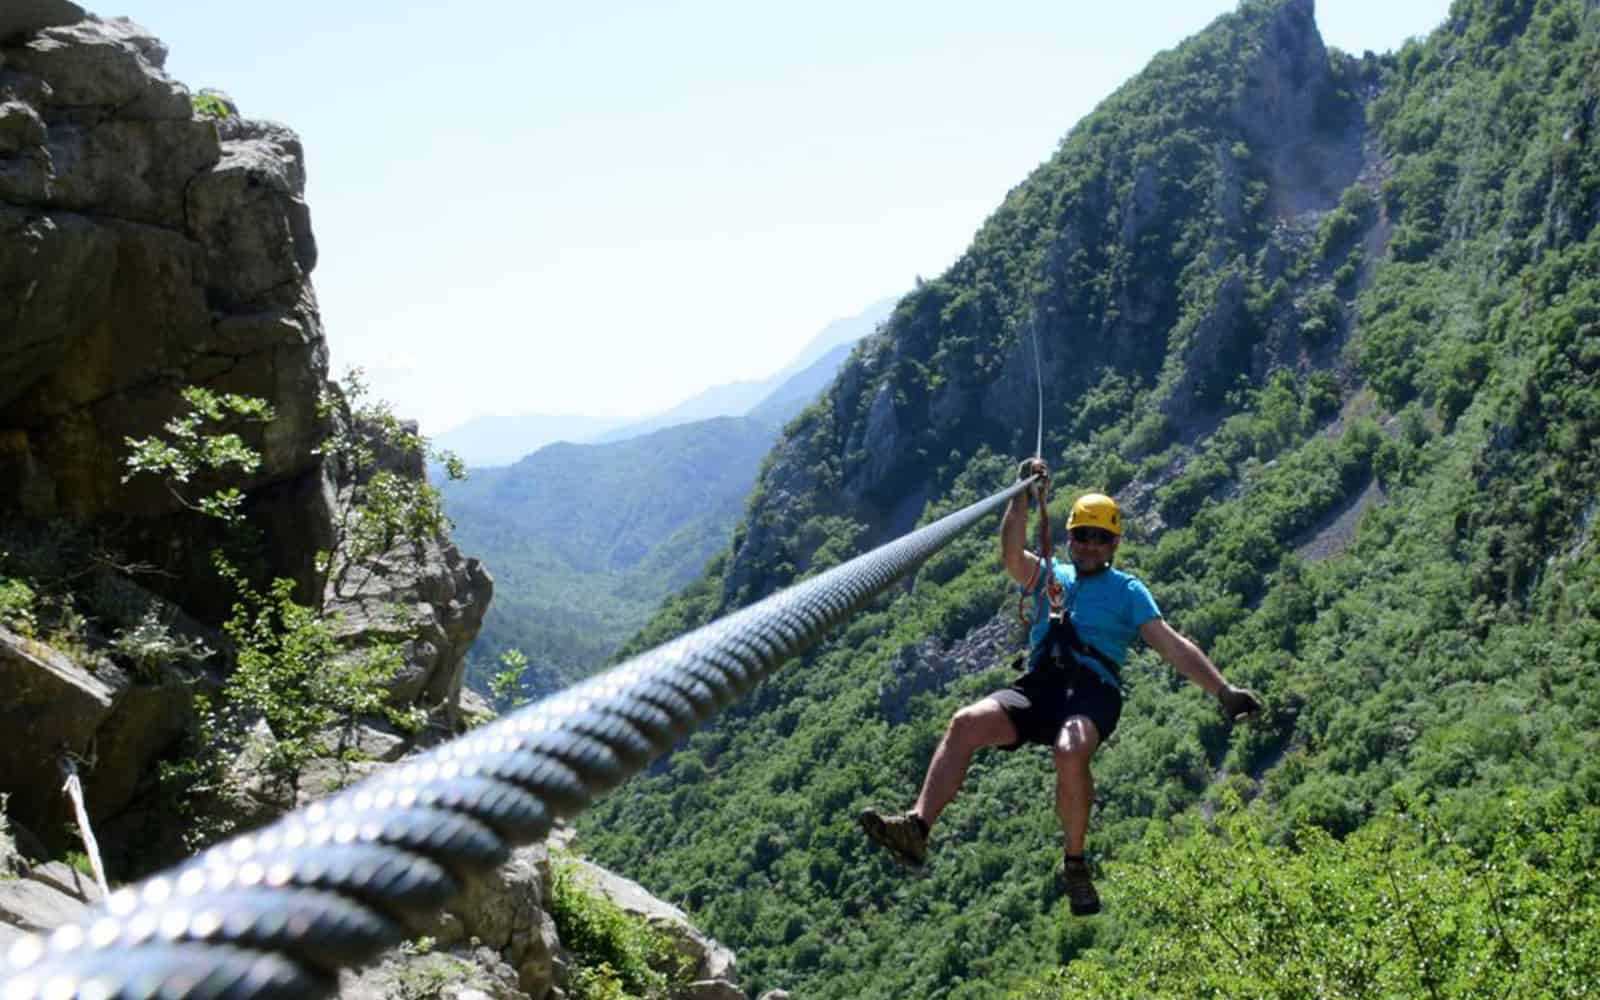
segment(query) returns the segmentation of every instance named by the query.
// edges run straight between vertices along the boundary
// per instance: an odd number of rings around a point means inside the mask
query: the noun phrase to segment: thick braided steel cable
[[[615,786],[918,566],[963,531],[1032,484],[1030,479],[590,679],[389,769],[264,828],[224,843],[166,872],[119,891],[77,922],[14,942],[0,966],[0,1000],[295,1000],[332,995],[338,969],[362,964],[403,938],[403,928],[438,910],[470,875],[502,863],[512,846],[544,838],[556,817],[575,815],[599,794]]]

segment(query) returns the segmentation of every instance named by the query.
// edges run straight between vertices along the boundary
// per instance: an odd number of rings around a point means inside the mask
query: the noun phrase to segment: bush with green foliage
[[[234,590],[235,602],[223,628],[232,644],[232,668],[216,697],[200,696],[191,756],[164,764],[162,778],[176,800],[187,805],[221,792],[228,760],[252,742],[251,731],[258,721],[266,723],[273,739],[262,749],[262,765],[293,801],[307,763],[321,757],[345,758],[358,721],[379,716],[413,732],[421,722],[416,713],[387,704],[388,685],[403,665],[402,647],[395,641],[370,642],[356,650],[345,649],[320,599],[312,606],[295,600],[296,582],[282,577],[260,586],[241,569],[236,557],[218,548],[211,555],[218,577]],[[419,544],[446,526],[436,489],[379,467],[382,453],[426,454],[426,441],[395,418],[386,404],[368,402],[360,371],[353,371],[345,381],[346,396],[329,389],[322,401],[326,418],[342,405],[350,410],[321,450],[356,482],[338,511],[333,551],[318,555],[318,567],[333,574],[329,589],[337,593],[353,572],[363,572],[402,542]],[[128,474],[160,477],[180,505],[233,528],[232,549],[249,553],[252,541],[241,510],[243,492],[226,476],[255,471],[261,459],[233,428],[240,423],[271,420],[271,408],[262,400],[191,387],[182,394],[190,409],[165,425],[165,434],[129,441]],[[147,631],[134,630],[116,640],[136,664],[178,652],[195,652]],[[194,840],[198,843],[227,831],[202,824]]]
[[[527,704],[530,699],[523,692],[529,659],[520,650],[513,648],[502,653],[499,658],[500,670],[490,677],[488,685],[490,695],[494,705],[508,709],[515,709]]]
[[[387,401],[372,398],[362,368],[351,368],[337,386],[327,386],[319,398],[319,416],[332,422],[333,431],[315,452],[330,459],[352,484],[350,497],[342,499],[337,513],[331,550],[318,560],[332,574],[330,588],[336,595],[345,593],[354,572],[368,571],[374,563],[394,553],[402,545],[418,546],[449,529],[441,492],[422,475],[410,475],[402,466],[414,463],[419,470],[428,461],[436,462],[449,482],[466,478],[464,464],[452,452],[433,449],[414,426],[400,419]]]
[[[686,958],[671,939],[584,885],[574,863],[557,857],[554,864],[554,878],[549,910],[564,948],[576,958],[568,991],[574,1000],[665,1000],[687,982]]]
[[[137,623],[129,628],[118,631],[111,641],[110,648],[130,666],[136,680],[154,681],[160,678],[162,668],[169,664],[203,662],[214,654],[203,641],[174,635],[171,622],[158,606],[151,604]]]
[[[273,418],[273,409],[265,400],[191,386],[181,391],[188,410],[164,424],[165,435],[125,439],[130,452],[125,460],[124,483],[139,475],[152,475],[164,483],[170,493],[183,507],[233,526],[242,524],[243,492],[235,485],[215,485],[215,477],[228,475],[230,469],[237,475],[253,474],[260,466],[260,457],[235,430],[221,430],[224,426],[242,423],[268,424]]]
[[[436,941],[428,936],[402,943],[380,969],[380,982],[385,1000],[435,1000],[440,997],[470,990],[481,992],[495,989],[496,985],[486,974],[482,966],[457,955],[435,950]]]
[[[232,116],[227,103],[217,95],[201,93],[192,95],[191,102],[195,112],[199,117],[219,120]]]
[[[1600,809],[1552,813],[1507,800],[1494,811],[1500,828],[1488,844],[1470,848],[1453,839],[1426,810],[1383,815],[1341,841],[1316,827],[1302,828],[1289,846],[1271,843],[1259,818],[1237,810],[1237,799],[1214,828],[1197,829],[1173,841],[1155,831],[1146,839],[1149,855],[1113,867],[1106,883],[1118,900],[1121,934],[1114,950],[1091,945],[1060,970],[1010,995],[1016,1000],[1054,1000],[1089,995],[1130,1000],[1320,995],[1451,998],[1541,998],[1586,996],[1600,975],[1600,879],[1592,862],[1600,848]]]
[[[0,624],[24,635],[32,635],[37,625],[34,608],[37,600],[36,591],[24,580],[0,576]]]

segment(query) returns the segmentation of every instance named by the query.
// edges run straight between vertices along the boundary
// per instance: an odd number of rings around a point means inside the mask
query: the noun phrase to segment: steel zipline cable
[[[331,996],[338,969],[362,964],[401,940],[411,918],[436,911],[457,892],[468,875],[490,869],[508,857],[511,847],[544,838],[556,818],[578,814],[594,797],[619,784],[923,562],[959,534],[1034,483],[1029,479],[590,679],[389,769],[255,832],[231,839],[166,872],[121,890],[76,922],[14,942],[0,967],[0,1000],[257,1000]]]

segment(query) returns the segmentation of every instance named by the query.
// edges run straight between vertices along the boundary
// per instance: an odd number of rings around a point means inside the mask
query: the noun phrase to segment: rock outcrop
[[[154,435],[186,408],[180,393],[188,385],[264,399],[275,417],[241,433],[262,462],[240,482],[244,511],[264,545],[253,571],[293,581],[297,600],[323,608],[339,644],[353,655],[376,642],[400,648],[403,663],[387,692],[391,708],[424,710],[432,739],[463,727],[463,663],[493,592],[488,572],[439,533],[407,535],[381,551],[352,558],[340,544],[355,495],[379,473],[422,482],[422,455],[389,447],[349,404],[326,406],[328,350],[310,277],[316,261],[299,139],[283,125],[245,120],[225,95],[211,93],[200,111],[187,88],[165,75],[166,47],[131,21],[96,18],[66,0],[15,0],[0,8],[0,575],[44,567],[62,589],[50,628],[28,608],[0,610],[0,881],[0,950],[18,936],[81,918],[100,890],[69,867],[43,859],[72,850],[70,806],[60,794],[62,757],[78,761],[92,819],[116,879],[133,871],[132,848],[172,839],[173,819],[156,795],[155,764],[193,724],[192,696],[222,683],[234,648],[219,627],[234,599],[208,562],[219,532],[153,476],[125,481],[130,439]],[[340,979],[343,997],[560,998],[563,955],[549,907],[552,879],[548,850],[537,844],[476,879],[408,945]],[[222,820],[247,827],[403,757],[413,738],[376,721],[344,735],[357,760],[312,761],[289,794],[259,764],[277,736],[258,719],[222,783],[232,789]],[[670,926],[700,976],[685,996],[744,998],[732,981],[733,957],[698,935],[680,915]],[[371,463],[323,446],[331,435],[364,436]]]
[[[199,116],[186,89],[164,74],[165,46],[129,21],[89,18],[10,38],[0,45],[0,361],[0,509],[83,524],[115,523],[128,554],[166,572],[149,585],[205,618],[224,611],[204,571],[214,538],[161,483],[149,477],[124,482],[128,439],[152,435],[184,408],[179,392],[189,385],[261,398],[273,404],[274,419],[248,436],[262,463],[241,485],[256,507],[271,506],[277,519],[312,525],[329,519],[317,445],[328,433],[317,403],[326,383],[327,350],[309,274],[315,261],[298,139],[278,125]],[[273,537],[269,569],[311,587],[319,538],[314,530]]]
[[[83,916],[90,906],[100,903],[105,896],[93,879],[61,862],[51,862],[25,867],[17,878],[0,876],[0,955],[4,954],[11,942],[28,933],[44,931]]]
[[[241,431],[262,460],[242,481],[246,512],[264,541],[261,571],[295,581],[298,595],[309,604],[326,586],[316,553],[334,547],[336,514],[353,487],[353,471],[339,468],[318,450],[337,420],[320,401],[329,390],[327,348],[310,276],[316,260],[299,139],[281,125],[199,113],[188,89],[164,74],[165,46],[129,20],[88,17],[73,4],[41,1],[8,8],[0,25],[0,514],[10,532],[73,531],[142,572],[117,582],[134,604],[215,627],[232,602],[209,563],[219,532],[154,477],[127,478],[128,439],[154,435],[186,407],[179,393],[190,385],[267,400],[274,419]],[[75,664],[31,637],[0,638],[0,682],[9,693],[4,711],[28,737],[0,751],[0,791],[13,790],[12,815],[56,848],[64,827],[52,759],[64,752],[99,761],[85,776],[93,820],[107,820],[128,805],[150,764],[186,726],[190,687],[160,671],[136,679],[111,655]],[[377,639],[402,643],[407,660],[391,695],[395,706],[436,709],[455,722],[465,655],[488,603],[492,585],[481,565],[438,537],[366,568],[363,587],[334,596],[342,640],[352,647]],[[420,480],[420,462],[401,471]],[[99,607],[90,616],[112,631]],[[211,650],[228,645],[212,633]]]
[[[696,929],[682,910],[655,897],[631,880],[584,861],[578,861],[574,870],[579,879],[587,888],[609,900],[626,912],[644,920],[648,925],[671,940],[691,972],[692,979],[683,994],[687,1000],[747,1000],[745,993],[736,986],[736,958],[732,952]]]
[[[341,971],[337,996],[344,1000],[392,1000],[398,996],[447,1000],[560,1000],[567,995],[561,983],[564,972],[574,961],[563,951],[549,908],[553,887],[551,858],[544,844],[518,849],[509,861],[491,873],[473,878],[445,910],[416,928],[415,938],[366,967]],[[693,977],[673,994],[686,1000],[748,1000],[737,984],[733,954],[695,929],[681,911],[647,893],[635,883],[584,862],[575,862],[584,885],[667,936],[684,957]],[[85,917],[89,907],[104,901],[94,880],[59,861],[25,866],[15,878],[0,874],[0,955],[16,938]]]

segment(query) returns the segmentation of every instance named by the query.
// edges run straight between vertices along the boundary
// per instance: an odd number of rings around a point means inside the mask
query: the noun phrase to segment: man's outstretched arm
[[[1259,698],[1251,691],[1231,685],[1205,653],[1192,641],[1178,632],[1163,618],[1153,618],[1140,627],[1139,632],[1144,641],[1181,674],[1217,699],[1231,720],[1239,721],[1259,713],[1263,709]]]

